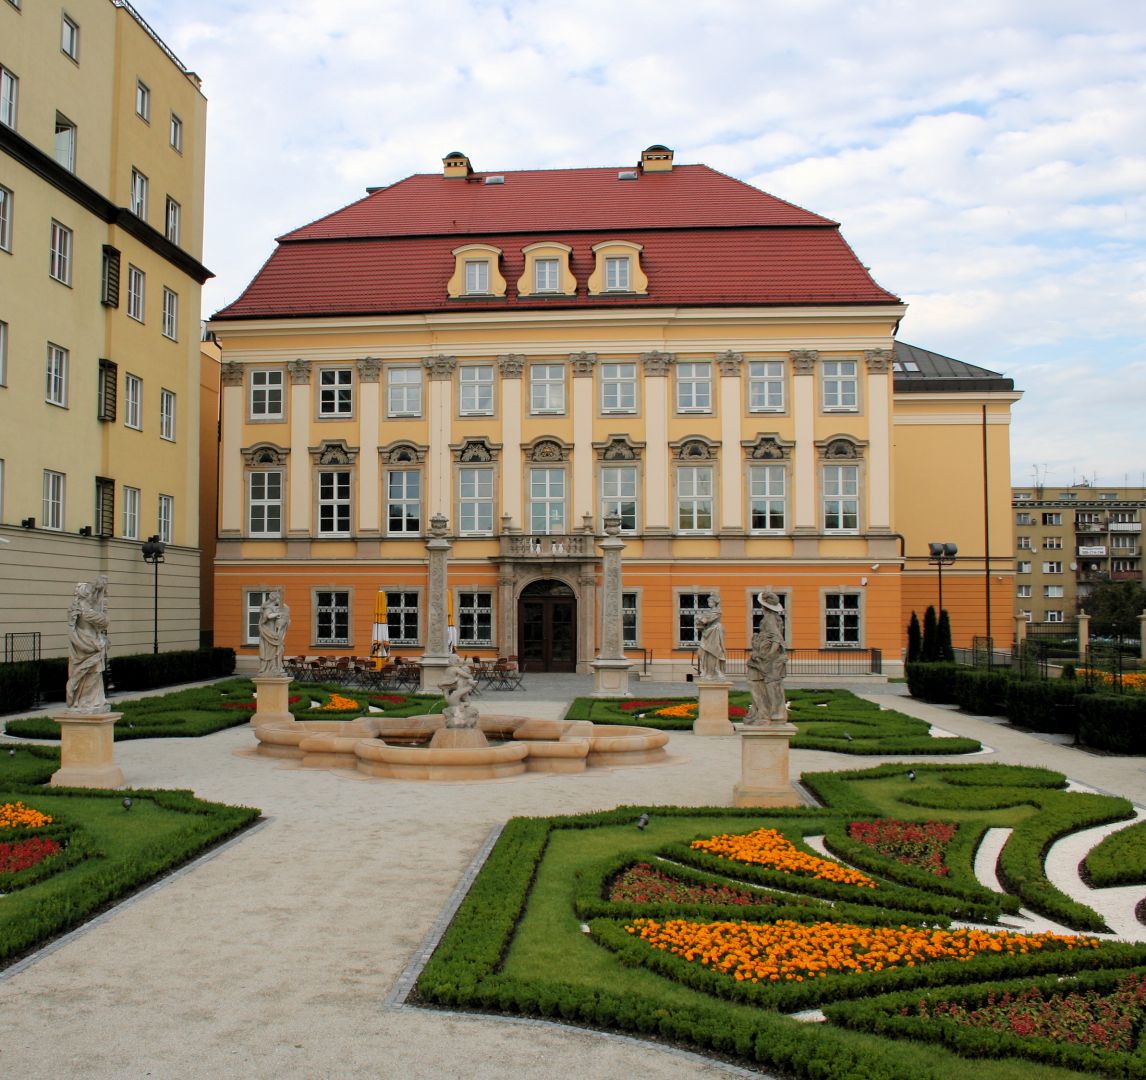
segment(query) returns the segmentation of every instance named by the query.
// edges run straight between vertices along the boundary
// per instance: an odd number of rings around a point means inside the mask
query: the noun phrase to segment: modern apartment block
[[[463,153],[446,155],[441,172],[412,176],[284,236],[247,290],[209,322],[222,348],[220,527],[216,560],[215,641],[254,656],[259,605],[267,590],[282,589],[293,614],[288,653],[365,653],[382,637],[394,651],[416,655],[426,644],[430,521],[440,517],[452,544],[448,589],[451,621],[462,653],[517,655],[528,671],[587,670],[601,642],[601,548],[607,516],[616,515],[624,544],[622,614],[625,645],[661,676],[684,676],[710,598],[721,604],[729,649],[748,647],[764,587],[782,597],[794,650],[881,650],[886,671],[899,665],[909,613],[936,601],[928,542],[957,542],[960,559],[943,576],[957,642],[986,633],[1010,636],[1012,590],[1009,469],[1010,378],[894,340],[905,305],[874,281],[831,221],[701,165],[675,165],[672,150],[652,145],[627,167],[481,173]]]
[[[0,633],[42,634],[43,656],[66,652],[65,616],[75,583],[104,573],[109,577],[112,652],[145,651],[153,645],[156,584],[160,648],[196,647],[200,639],[198,530],[200,311],[201,285],[210,276],[201,261],[206,105],[199,82],[129,4],[116,0],[78,0],[63,7],[25,0],[0,1],[0,541]],[[167,547],[158,575],[142,559],[141,544],[156,534]]]
[[[1055,624],[1074,619],[1094,584],[1103,581],[1143,580],[1142,524],[1146,507],[1146,488],[1117,487],[1077,484],[1065,489],[1049,487],[1015,487],[1011,493],[1016,564],[1014,613],[1033,623]]]

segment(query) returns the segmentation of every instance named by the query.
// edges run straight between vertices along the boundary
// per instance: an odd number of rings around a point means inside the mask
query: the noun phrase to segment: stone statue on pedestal
[[[719,602],[715,596],[708,596],[708,610],[697,616],[697,625],[702,629],[698,649],[699,678],[706,680],[720,680],[723,676],[726,657]]]
[[[77,583],[67,616],[69,651],[68,679],[66,689],[66,703],[69,711],[93,714],[107,712],[107,703],[103,682],[103,673],[107,665],[108,632],[109,621],[107,611],[107,578],[101,575],[89,583]]]
[[[281,592],[271,591],[265,597],[260,609],[258,630],[259,634],[259,665],[258,674],[268,676],[284,676],[284,654],[286,634],[290,624],[290,609],[283,602]]]
[[[446,672],[446,677],[439,684],[445,695],[446,704],[444,711],[447,728],[477,728],[479,719],[477,708],[468,702],[475,683],[473,674],[465,660],[453,652],[450,657]]]
[[[775,592],[766,591],[759,594],[758,600],[764,611],[759,626],[752,639],[750,654],[747,664],[747,678],[752,697],[752,707],[745,724],[752,726],[787,722],[787,709],[783,686],[783,680],[786,673],[786,649],[782,606]]]

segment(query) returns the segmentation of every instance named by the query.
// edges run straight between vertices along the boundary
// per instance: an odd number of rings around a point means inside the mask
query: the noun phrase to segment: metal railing
[[[788,674],[792,676],[814,676],[877,675],[882,674],[882,651],[878,649],[859,649],[842,648],[838,649],[787,649]],[[747,649],[727,649],[725,663],[725,675],[735,678],[745,678],[747,673],[747,662],[751,651]],[[694,650],[692,661],[694,670],[699,671],[698,657]]]
[[[4,663],[10,663],[37,661],[41,660],[41,632],[20,632],[18,633],[4,633]]]

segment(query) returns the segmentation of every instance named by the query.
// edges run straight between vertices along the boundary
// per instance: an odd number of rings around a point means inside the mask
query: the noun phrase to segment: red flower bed
[[[14,873],[31,868],[46,859],[58,853],[62,846],[55,840],[45,837],[34,837],[20,841],[0,843],[0,873]]]
[[[645,699],[622,702],[619,706],[620,710],[625,712],[648,711],[670,706],[679,703],[674,699]]]
[[[257,702],[224,703],[222,707],[230,709],[249,711],[255,711],[257,707]],[[288,698],[288,705],[292,705],[301,700],[301,695],[295,695]]]
[[[879,819],[874,821],[853,821],[847,826],[850,838],[866,845],[882,855],[904,864],[916,867],[939,877],[948,876],[949,870],[945,863],[945,852],[955,834],[957,826],[949,823],[935,822],[920,823],[888,819]]]
[[[406,695],[394,694],[374,694],[369,696],[369,701],[374,704],[391,704],[404,705],[408,703],[408,699]]]
[[[723,885],[690,883],[668,875],[646,863],[638,863],[627,869],[614,880],[609,892],[609,900],[615,902],[646,903],[701,903],[735,905],[772,904],[772,899],[765,895]]]
[[[1130,974],[1120,981],[1115,991],[1104,995],[1094,991],[1043,994],[1036,986],[1016,994],[989,995],[986,1004],[973,1008],[952,1000],[929,1005],[922,1000],[914,1014],[924,1019],[947,1019],[966,1026],[982,1027],[1023,1037],[1040,1037],[1106,1051],[1132,1051],[1135,1047],[1135,1033],[1146,1009],[1146,974]],[[900,1015],[913,1015],[906,1007]]]

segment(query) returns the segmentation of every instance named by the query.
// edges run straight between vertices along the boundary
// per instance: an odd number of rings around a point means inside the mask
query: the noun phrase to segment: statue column
[[[595,679],[594,697],[630,697],[629,682],[631,666],[624,654],[621,595],[622,589],[622,567],[621,554],[626,545],[619,536],[621,520],[617,515],[611,514],[606,517],[604,526],[606,535],[599,543],[603,557],[602,615],[600,651],[592,663]]]
[[[525,362],[525,354],[505,354],[498,357],[500,381],[503,455],[500,472],[503,534],[507,525],[522,525],[522,471],[520,466],[522,434],[522,379]]]
[[[358,473],[358,524],[357,531],[360,536],[379,536],[381,529],[381,516],[380,503],[381,491],[379,455],[372,448],[379,446],[380,422],[380,401],[379,388],[381,361],[370,356],[357,361],[359,385],[359,445],[368,450],[359,458]]]
[[[572,415],[574,435],[574,445],[572,453],[572,499],[570,503],[570,523],[580,520],[587,512],[594,517],[593,476],[594,453],[592,445],[594,409],[594,388],[593,373],[598,354],[582,352],[570,355],[573,382],[572,391]]]
[[[243,508],[247,504],[243,487],[242,431],[244,419],[243,366],[234,360],[221,365],[221,424],[220,457],[221,470],[219,499],[220,511],[220,535],[238,537],[243,533]]]
[[[308,449],[311,414],[310,388],[311,366],[307,360],[298,359],[287,364],[290,381],[290,441],[292,466],[290,470],[288,536],[309,537],[312,530],[312,511],[310,456]]]
[[[421,663],[422,675],[421,690],[436,691],[448,675],[447,670],[450,660],[448,636],[448,614],[447,601],[448,579],[448,557],[452,545],[447,536],[447,518],[441,514],[435,514],[429,519],[430,537],[426,544],[428,555],[428,588],[425,648]]]
[[[1090,615],[1081,610],[1077,618],[1078,636],[1078,661],[1083,664],[1086,660],[1089,646],[1090,635],[1089,630]]]

